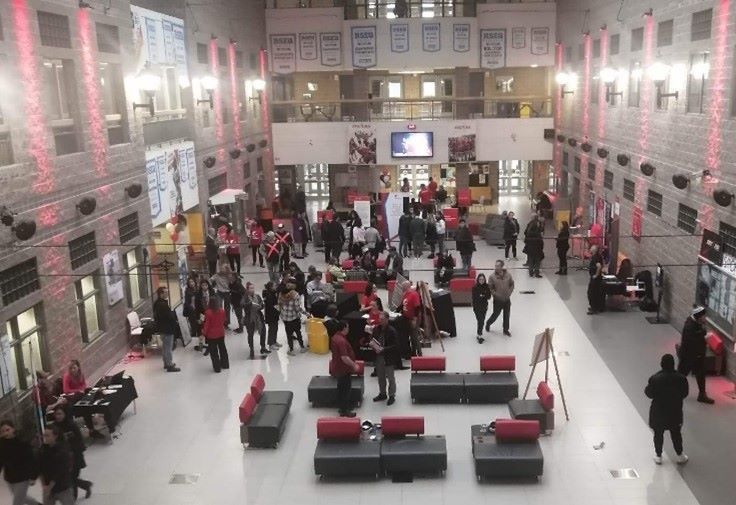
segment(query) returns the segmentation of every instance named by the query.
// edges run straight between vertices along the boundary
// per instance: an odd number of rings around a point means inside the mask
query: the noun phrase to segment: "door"
[[[528,188],[529,170],[530,162],[525,160],[501,160],[499,163],[499,194],[503,195],[524,194]]]

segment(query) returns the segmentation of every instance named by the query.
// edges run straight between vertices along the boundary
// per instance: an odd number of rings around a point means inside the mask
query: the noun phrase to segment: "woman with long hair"
[[[87,388],[86,380],[84,375],[82,372],[80,362],[74,359],[69,362],[66,372],[63,375],[62,383],[63,385],[63,393],[66,394],[83,393]]]
[[[225,345],[225,312],[218,296],[210,296],[208,307],[204,314],[204,322],[202,332],[206,340],[214,371],[219,374],[222,369],[229,369],[229,359],[227,349]]]
[[[477,276],[475,284],[472,289],[472,306],[477,322],[477,339],[478,343],[483,343],[484,339],[482,336],[483,325],[488,308],[489,301],[491,297],[491,293],[490,288],[487,282],[485,274],[481,273]]]
[[[203,352],[205,356],[210,353],[207,348],[205,338],[202,333],[202,325],[205,312],[209,304],[211,298],[215,296],[214,290],[207,279],[202,279],[199,285],[199,289],[195,295],[195,312],[192,316],[197,318],[198,324],[198,331],[197,336],[200,343],[194,347],[195,350]]]
[[[67,445],[72,454],[72,476],[73,494],[76,499],[78,493],[76,489],[81,489],[85,491],[85,498],[89,498],[91,494],[92,482],[80,478],[81,470],[86,467],[86,462],[84,456],[84,452],[86,448],[81,432],[78,426],[71,417],[67,414],[67,410],[63,407],[59,406],[54,409],[54,425],[58,427],[67,443]]]
[[[271,352],[266,348],[266,332],[264,316],[263,312],[264,304],[263,298],[255,292],[255,287],[253,283],[247,282],[245,288],[245,293],[243,305],[244,312],[243,319],[243,324],[246,330],[249,347],[249,355],[250,359],[255,359],[254,340],[254,333],[257,331],[260,337],[260,354],[264,356]]]
[[[560,275],[567,275],[567,255],[570,245],[569,246],[570,230],[569,225],[567,221],[562,221],[561,225],[562,225],[556,240],[556,246],[559,263],[558,271],[554,273]]]

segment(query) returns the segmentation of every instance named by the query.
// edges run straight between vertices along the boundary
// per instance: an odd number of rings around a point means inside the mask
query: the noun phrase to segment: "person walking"
[[[495,264],[494,272],[489,278],[489,286],[493,299],[493,311],[490,317],[486,322],[485,328],[488,333],[491,326],[502,312],[503,314],[502,327],[504,336],[512,336],[509,330],[510,318],[510,311],[511,303],[510,299],[515,287],[514,280],[511,274],[505,268],[505,263],[501,260],[497,260]]]
[[[220,300],[217,296],[210,298],[208,307],[204,315],[204,322],[202,332],[206,340],[213,368],[216,373],[220,373],[222,369],[229,369],[229,358],[227,349],[225,343],[225,313]]]
[[[385,267],[387,274],[387,279],[396,279],[397,275],[406,276],[404,271],[403,262],[403,257],[397,250],[394,246],[390,246],[388,250],[388,254]]]
[[[278,301],[280,317],[284,324],[286,332],[289,350],[286,354],[293,356],[296,354],[294,350],[294,340],[296,339],[300,346],[302,353],[307,351],[303,341],[301,330],[301,315],[306,313],[301,304],[299,295],[296,290],[296,286],[294,280],[290,278],[286,284],[284,292],[279,295]]]
[[[587,294],[589,305],[587,315],[593,315],[605,311],[605,295],[603,287],[603,283],[604,261],[597,245],[593,245],[590,250],[590,259],[588,268],[589,276],[589,282],[587,290]]]
[[[543,250],[544,246],[542,234],[542,227],[536,215],[530,222],[525,231],[525,251],[527,255],[527,259],[529,275],[531,277],[541,278],[540,268],[544,255]]]
[[[12,505],[41,505],[35,499],[28,497],[28,489],[37,477],[37,462],[34,456],[31,444],[18,438],[14,423],[9,420],[2,420],[0,424],[0,469],[9,488],[12,496]]]
[[[230,267],[230,269],[240,275],[241,271],[241,253],[239,240],[239,236],[231,226],[229,226],[226,238],[226,254]]]
[[[154,303],[152,308],[157,331],[160,335],[161,340],[162,356],[165,371],[170,372],[179,372],[180,370],[173,361],[173,341],[175,333],[180,330],[177,329],[178,323],[175,313],[172,311],[168,301],[169,295],[167,287],[159,287],[157,290],[157,299]]]
[[[268,347],[272,352],[277,350],[282,346],[277,341],[278,328],[279,324],[278,295],[275,284],[269,280],[266,284],[262,293],[262,297],[264,305],[264,317],[267,328],[267,343]]]
[[[434,214],[430,213],[427,217],[426,226],[426,242],[429,247],[430,251],[429,259],[433,259],[435,257],[435,253],[438,239],[437,234],[436,220]]]
[[[459,226],[455,236],[456,242],[456,247],[461,257],[462,269],[469,270],[472,264],[472,255],[475,250],[475,246],[471,232],[467,225],[467,223],[463,218],[459,222]]]
[[[279,223],[275,235],[276,239],[280,246],[281,250],[281,254],[279,266],[279,271],[282,272],[287,270],[290,263],[290,257],[291,249],[294,245],[294,240],[290,232],[286,230],[283,223]]]
[[[509,211],[504,221],[503,236],[505,247],[505,259],[509,261],[509,253],[511,249],[513,259],[517,260],[517,242],[520,229],[518,221],[515,217],[514,211]]]
[[[488,308],[488,304],[491,297],[491,291],[486,279],[485,274],[481,273],[476,278],[476,282],[472,289],[472,306],[477,322],[477,339],[478,343],[483,343],[484,339],[482,335],[483,326]]]
[[[182,314],[188,321],[190,329],[190,334],[193,339],[199,337],[200,326],[199,321],[199,315],[197,312],[197,297],[198,289],[196,277],[190,276],[187,280],[187,287],[185,288]],[[197,350],[196,345],[194,350]]]
[[[265,259],[270,281],[274,283],[279,283],[279,266],[281,259],[281,247],[273,231],[269,231],[266,235],[261,247],[262,252]]]
[[[229,286],[229,291],[230,303],[236,318],[237,326],[234,333],[243,333],[243,304],[246,290],[239,275],[231,274]]]
[[[209,304],[210,298],[216,296],[215,293],[207,279],[202,279],[199,285],[199,289],[195,297],[195,312],[192,317],[196,316],[198,324],[198,330],[197,335],[199,343],[193,348],[197,351],[202,351],[205,356],[209,354],[205,339],[202,333],[202,323],[204,318],[204,314]]]
[[[559,268],[555,273],[559,275],[567,275],[567,255],[570,245],[569,246],[570,232],[568,221],[562,221],[561,226],[556,242],[556,246],[559,263]]]
[[[210,227],[207,231],[207,235],[205,241],[205,258],[207,262],[209,274],[210,276],[214,275],[217,270],[218,259],[219,255],[219,248],[216,239],[216,232],[214,228]]]
[[[683,423],[683,401],[688,395],[689,384],[686,377],[675,370],[675,364],[674,357],[670,354],[664,354],[661,359],[661,370],[649,378],[645,391],[646,396],[652,400],[649,412],[649,425],[654,433],[654,443],[655,451],[654,462],[658,465],[662,465],[662,451],[665,431],[669,430],[676,456],[676,463],[685,464],[689,459],[687,455],[683,453],[683,441],[681,431]]]
[[[399,251],[403,258],[408,258],[411,240],[411,234],[410,225],[412,221],[412,216],[410,210],[407,208],[404,213],[399,219],[398,233],[399,237]]]
[[[435,228],[436,228],[438,254],[443,254],[445,250],[446,224],[444,218],[440,212],[436,216]]]
[[[251,221],[249,232],[249,244],[252,254],[252,266],[256,266],[256,257],[258,255],[259,265],[262,269],[264,265],[264,258],[261,249],[261,244],[263,240],[264,232],[260,223],[254,220],[255,221]]]
[[[58,502],[64,505],[73,505],[75,501],[72,486],[72,456],[63,440],[63,436],[59,427],[50,424],[43,431],[43,443],[39,455],[39,475],[41,479],[43,491],[43,505],[54,505]]]
[[[339,259],[345,239],[345,231],[343,227],[334,217],[334,213],[327,213],[327,218],[323,224],[322,234],[323,238],[325,254],[325,263],[329,265],[330,259],[335,258],[339,261]]]
[[[264,303],[263,298],[255,292],[255,285],[249,281],[245,287],[244,306],[244,324],[246,329],[249,348],[249,359],[255,359],[254,344],[254,334],[257,330],[260,338],[260,355],[265,356],[271,353],[266,347],[266,333],[265,322],[263,313]]]
[[[713,404],[714,400],[707,395],[706,390],[705,365],[706,343],[706,309],[702,307],[697,307],[691,311],[691,314],[684,323],[678,355],[679,355],[678,372],[686,376],[692,372],[695,376],[699,392],[697,399],[698,402],[709,404]]]
[[[295,249],[294,258],[303,258],[307,256],[306,248],[309,237],[309,228],[303,213],[295,213],[292,219],[293,240]],[[300,255],[296,255],[300,248]]]
[[[330,340],[331,358],[329,364],[329,374],[337,379],[337,390],[338,410],[340,417],[355,417],[356,413],[352,410],[351,391],[352,384],[351,375],[358,372],[359,368],[355,359],[355,355],[352,347],[346,338],[348,330],[347,324],[343,321],[338,321],[333,324],[326,326]]]
[[[230,323],[231,302],[230,289],[230,284],[234,275],[230,269],[229,265],[223,265],[220,270],[215,275],[210,278],[210,282],[214,289],[217,295],[221,300],[225,315],[225,327],[229,329]]]
[[[400,361],[400,357],[398,349],[398,338],[395,330],[390,324],[389,316],[388,312],[382,311],[379,314],[378,324],[373,329],[372,334],[372,338],[369,344],[376,354],[375,361],[375,371],[378,379],[379,393],[372,401],[376,402],[387,400],[387,405],[389,406],[395,403],[396,387],[395,374],[394,372]]]
[[[410,230],[413,253],[415,258],[422,258],[423,247],[426,240],[426,224],[424,219],[417,213],[412,219],[410,223]]]
[[[93,483],[80,478],[81,470],[86,467],[86,462],[84,456],[84,452],[86,448],[81,432],[77,424],[67,415],[67,411],[65,407],[59,406],[54,409],[54,425],[58,427],[72,455],[72,486],[74,498],[77,499],[77,488],[81,489],[85,491],[85,498],[87,499],[91,496]]]

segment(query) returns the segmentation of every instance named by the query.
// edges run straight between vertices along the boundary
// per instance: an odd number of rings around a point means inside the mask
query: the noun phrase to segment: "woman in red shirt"
[[[66,371],[63,376],[62,383],[63,393],[66,394],[83,393],[87,388],[86,380],[81,370],[81,366],[79,360],[71,360]]]
[[[365,289],[363,294],[360,297],[361,311],[365,312],[369,312],[371,308],[371,302],[378,299],[378,296],[376,286],[372,282],[368,282]]]
[[[222,369],[229,369],[229,359],[227,349],[225,345],[225,312],[218,296],[211,296],[209,302],[208,307],[205,311],[204,316],[204,322],[202,328],[202,334],[206,340],[214,371],[219,374]]]
[[[250,227],[249,236],[249,242],[252,253],[252,265],[255,266],[256,262],[256,255],[258,255],[259,261],[259,265],[262,269],[264,265],[263,256],[260,250],[260,247],[263,240],[263,229],[257,221],[253,221]]]
[[[241,270],[241,259],[240,252],[239,237],[232,228],[230,228],[227,235],[226,241],[227,245],[226,249],[226,253],[231,269],[239,274]]]

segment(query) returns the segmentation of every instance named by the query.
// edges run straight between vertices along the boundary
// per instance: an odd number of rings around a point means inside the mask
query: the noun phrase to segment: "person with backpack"
[[[244,310],[243,322],[247,332],[250,359],[254,359],[254,335],[257,330],[260,338],[260,354],[264,356],[271,353],[266,347],[266,332],[264,316],[263,314],[264,304],[262,297],[255,292],[255,287],[253,283],[248,282],[245,287],[244,302],[243,306]]]
[[[270,281],[274,283],[279,283],[279,267],[282,254],[281,245],[273,231],[269,231],[265,236],[265,238],[261,246],[261,250],[266,262]]]
[[[655,451],[654,461],[658,465],[662,465],[662,454],[665,431],[669,431],[677,457],[675,461],[679,464],[685,464],[689,458],[683,452],[683,444],[681,430],[683,422],[683,400],[689,395],[689,387],[687,379],[684,375],[675,370],[675,364],[674,357],[670,354],[664,354],[661,359],[661,370],[649,378],[645,391],[646,396],[652,400],[649,412],[649,426],[653,430]]]
[[[252,266],[256,266],[256,256],[258,256],[259,266],[263,269],[264,263],[264,257],[260,248],[263,238],[264,232],[262,226],[256,221],[252,221],[250,226],[249,235],[249,244],[252,254]]]

